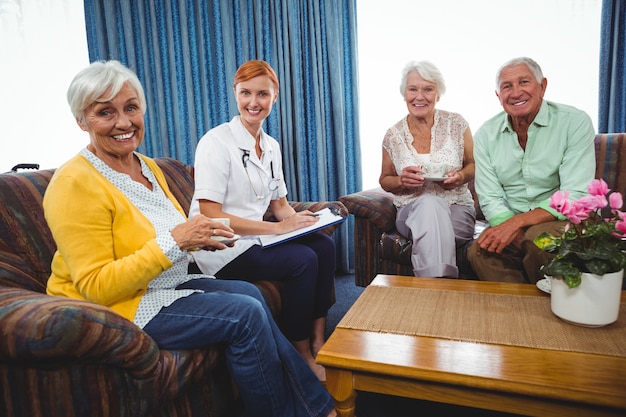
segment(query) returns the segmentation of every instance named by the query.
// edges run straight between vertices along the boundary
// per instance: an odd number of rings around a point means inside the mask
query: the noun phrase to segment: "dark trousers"
[[[289,340],[298,341],[306,339],[310,336],[312,320],[326,316],[330,305],[334,281],[336,258],[334,241],[328,235],[321,233],[313,233],[297,239],[266,248],[256,245],[252,247],[218,271],[215,276],[220,279],[235,279],[249,281],[271,280],[285,282],[281,292],[282,309],[281,318],[281,328]]]

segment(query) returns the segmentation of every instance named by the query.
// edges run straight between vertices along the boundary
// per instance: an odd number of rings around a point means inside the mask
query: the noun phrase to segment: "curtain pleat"
[[[598,124],[600,133],[617,133],[626,132],[626,69],[625,65],[626,47],[626,3],[622,0],[603,0],[602,11],[600,56],[599,120]]]
[[[85,0],[85,12],[90,61],[118,59],[137,73],[145,89],[148,106],[146,114],[146,137],[139,151],[153,157],[168,156],[192,165],[197,142],[206,131],[231,119],[238,112],[232,92],[232,80],[239,65],[250,59],[267,60],[276,71],[281,84],[279,98],[265,125],[266,132],[277,139],[281,145],[289,200],[296,201],[336,200],[340,196],[360,190],[362,182],[358,125],[356,0]],[[343,272],[353,269],[353,224],[351,219],[334,234],[338,249],[338,264]]]

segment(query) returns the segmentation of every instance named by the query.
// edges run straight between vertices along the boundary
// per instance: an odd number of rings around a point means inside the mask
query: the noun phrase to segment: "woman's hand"
[[[316,215],[308,210],[304,210],[299,212],[296,212],[279,222],[275,223],[277,229],[276,234],[281,234],[290,232],[301,228],[310,226],[316,223],[320,219]]]
[[[171,230],[171,234],[181,250],[186,251],[191,251],[201,249],[213,251],[225,249],[227,246],[211,237],[216,236],[223,236],[229,238],[234,236],[235,231],[221,222],[213,220],[203,215],[197,215],[186,222],[178,225]]]
[[[404,188],[411,189],[423,187],[425,180],[421,171],[421,167],[413,166],[406,166],[402,171],[400,177],[401,186]]]
[[[439,186],[446,190],[451,190],[460,186],[465,183],[465,177],[461,171],[454,170],[450,170],[447,174],[447,178],[440,182],[438,182]]]

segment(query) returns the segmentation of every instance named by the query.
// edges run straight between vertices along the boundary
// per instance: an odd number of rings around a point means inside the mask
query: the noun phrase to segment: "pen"
[[[309,216],[314,217],[318,217],[322,215],[318,213],[312,213],[310,214],[306,214]]]

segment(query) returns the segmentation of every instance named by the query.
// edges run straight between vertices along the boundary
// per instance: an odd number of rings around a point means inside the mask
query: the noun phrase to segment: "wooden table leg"
[[[354,417],[355,415],[356,391],[353,385],[353,376],[352,371],[326,367],[326,387],[328,391],[335,400],[335,406],[339,417]]]

